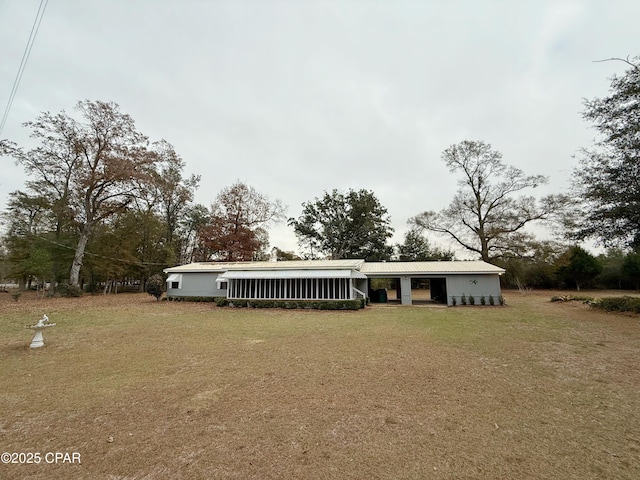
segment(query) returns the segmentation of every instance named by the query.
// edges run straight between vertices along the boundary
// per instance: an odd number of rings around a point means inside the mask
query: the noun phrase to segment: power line
[[[164,266],[168,265],[167,263],[149,262],[145,262],[134,260],[129,260],[102,255],[85,251],[84,254],[90,256],[115,261],[132,265],[137,266]],[[39,235],[34,235],[34,237],[46,242],[50,243],[62,248],[75,251],[75,248],[67,245],[62,244],[58,242],[51,240]]]
[[[41,0],[31,31],[15,80],[11,92],[0,126],[0,136],[4,128],[21,79],[38,31],[48,2],[48,0]]]

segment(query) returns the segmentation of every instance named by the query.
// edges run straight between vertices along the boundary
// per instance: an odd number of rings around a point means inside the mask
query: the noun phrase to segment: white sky
[[[2,136],[28,146],[28,131],[20,125],[44,111],[73,113],[74,104],[83,99],[113,101],[134,118],[139,130],[154,140],[167,139],[187,163],[187,172],[203,175],[195,200],[208,206],[221,189],[239,179],[288,205],[288,216],[298,217],[303,203],[322,195],[325,190],[372,189],[392,217],[396,242],[401,242],[408,218],[424,210],[440,210],[448,204],[457,188],[456,177],[447,171],[441,159],[442,150],[463,140],[483,140],[502,153],[504,161],[533,174],[547,174],[551,181],[538,194],[566,192],[578,149],[590,145],[596,132],[582,119],[583,99],[607,95],[610,75],[624,73],[625,64],[597,60],[638,55],[640,4],[637,0],[494,0],[443,1],[198,0],[49,0],[45,13]],[[0,0],[0,104],[3,113],[41,0]],[[4,208],[10,191],[22,189],[27,176],[10,158],[0,158],[0,209]],[[285,223],[270,229],[272,246],[297,251],[295,234]]]

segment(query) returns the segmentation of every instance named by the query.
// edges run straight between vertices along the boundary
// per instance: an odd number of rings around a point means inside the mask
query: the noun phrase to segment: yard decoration
[[[42,331],[46,328],[56,326],[56,323],[50,323],[48,318],[46,314],[38,321],[37,324],[27,326],[27,327],[36,331],[36,333],[31,342],[30,348],[39,348],[44,346],[43,336]]]

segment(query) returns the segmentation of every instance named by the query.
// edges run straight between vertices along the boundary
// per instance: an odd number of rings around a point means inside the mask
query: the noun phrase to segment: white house
[[[482,261],[391,262],[367,262],[357,259],[341,260],[310,260],[267,262],[232,262],[228,263],[208,262],[195,263],[164,269],[167,274],[167,294],[168,298],[185,297],[225,297],[231,300],[351,300],[369,297],[369,281],[374,278],[397,279],[398,297],[403,305],[412,305],[411,280],[415,278],[426,278],[430,280],[431,298],[447,305],[461,304],[462,297],[479,299],[493,297],[496,301],[501,295],[499,276],[504,273],[504,269]]]

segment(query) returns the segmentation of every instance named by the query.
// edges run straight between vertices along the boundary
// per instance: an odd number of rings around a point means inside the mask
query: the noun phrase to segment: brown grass
[[[358,312],[339,312],[221,309],[208,304],[160,303],[143,294],[85,297],[78,299],[35,299],[25,295],[16,303],[9,294],[0,294],[0,452],[80,452],[82,464],[0,465],[0,478],[49,478],[160,479],[170,478],[421,479],[425,478],[550,479],[640,479],[640,318],[592,311],[579,303],[549,303],[553,291],[524,295],[508,291],[506,307],[465,307],[445,308],[377,306]],[[38,320],[44,312],[58,325],[45,331],[45,348],[28,349],[32,334],[23,327]]]

